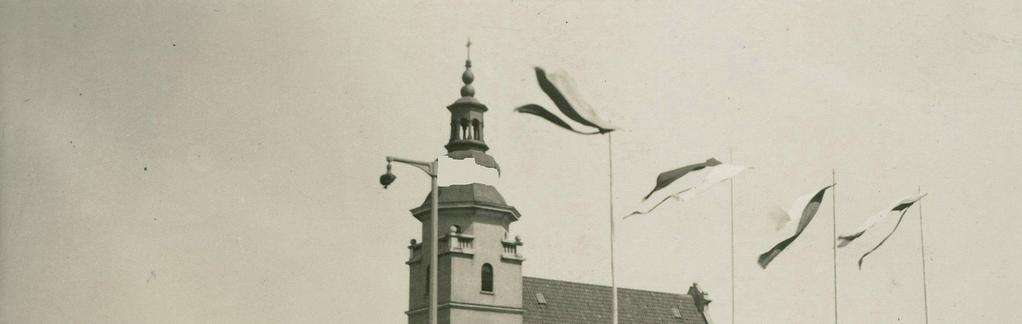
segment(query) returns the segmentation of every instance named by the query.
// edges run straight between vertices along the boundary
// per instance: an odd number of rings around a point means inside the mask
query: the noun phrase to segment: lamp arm
[[[396,162],[405,164],[410,165],[416,167],[420,169],[426,173],[431,177],[437,177],[437,161],[429,162],[420,161],[414,160],[395,157],[387,156],[386,159],[388,163],[392,162]]]

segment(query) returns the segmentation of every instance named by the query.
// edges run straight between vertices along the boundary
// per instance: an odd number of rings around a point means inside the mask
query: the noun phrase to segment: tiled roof
[[[612,323],[611,287],[587,284],[528,277],[523,277],[523,294],[524,324],[575,324]],[[697,309],[693,298],[689,295],[618,288],[620,324],[659,324],[664,323],[707,324]],[[540,303],[536,294],[542,294],[545,304]]]
[[[490,205],[501,207],[509,207],[499,192],[493,186],[476,183],[471,184],[464,184],[439,187],[439,204],[450,203],[472,203]],[[431,195],[427,194],[423,204],[419,207],[429,207],[431,203]]]

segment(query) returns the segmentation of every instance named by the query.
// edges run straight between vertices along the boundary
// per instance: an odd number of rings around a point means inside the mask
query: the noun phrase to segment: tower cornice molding
[[[497,306],[471,303],[455,302],[449,302],[437,306],[439,310],[451,308],[458,309],[478,310],[483,311],[517,314],[525,313],[523,308]],[[404,312],[408,315],[413,315],[427,311],[427,308],[424,307]]]
[[[447,210],[470,209],[493,211],[510,215],[513,221],[517,221],[521,216],[515,207],[511,206],[502,207],[494,206],[490,206],[485,203],[453,202],[455,203],[439,203],[439,211]],[[426,217],[430,210],[429,206],[421,206],[410,210],[414,217],[421,221],[422,217]]]

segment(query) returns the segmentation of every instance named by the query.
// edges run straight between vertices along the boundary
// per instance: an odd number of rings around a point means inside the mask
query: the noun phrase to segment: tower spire
[[[460,90],[461,97],[447,107],[451,114],[451,128],[449,142],[445,146],[449,152],[466,151],[486,152],[488,148],[484,140],[484,132],[485,124],[482,115],[489,109],[474,97],[475,90],[472,84],[474,80],[474,75],[472,71],[471,48],[472,43],[470,39],[465,43],[466,51],[465,69],[461,77],[464,84]]]

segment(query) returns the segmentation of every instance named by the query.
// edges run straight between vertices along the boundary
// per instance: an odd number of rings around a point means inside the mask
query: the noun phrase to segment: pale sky
[[[388,154],[428,161],[440,154],[449,134],[447,105],[457,99],[467,37],[472,36],[476,97],[488,106],[486,139],[504,174],[497,188],[523,215],[511,230],[523,238],[524,275],[608,285],[607,138],[577,136],[511,110],[525,102],[553,106],[536,85],[532,66],[568,71],[599,114],[626,129],[614,134],[615,206],[622,215],[652,188],[658,172],[713,157],[757,167],[735,180],[736,317],[739,323],[832,323],[833,315],[831,193],[805,234],[763,271],[754,258],[791,233],[774,231],[767,212],[829,183],[836,169],[837,231],[850,231],[873,213],[922,187],[931,323],[1008,323],[1022,316],[1020,215],[1009,206],[1019,197],[1022,94],[1022,2],[915,1],[894,3],[671,1],[617,2],[359,3],[268,1],[6,1],[0,1],[0,323],[402,323],[408,306],[407,241],[418,238],[420,224],[408,213],[428,194],[428,177],[411,167],[395,166],[398,181],[386,191],[377,184]],[[725,183],[686,203],[669,203],[655,213],[618,222],[618,284],[625,287],[681,293],[695,281],[711,294],[710,314],[718,324],[731,323],[729,191]],[[858,270],[854,261],[894,225],[892,218],[837,254],[842,323],[921,323],[923,318],[918,207],[913,207],[895,235]]]

